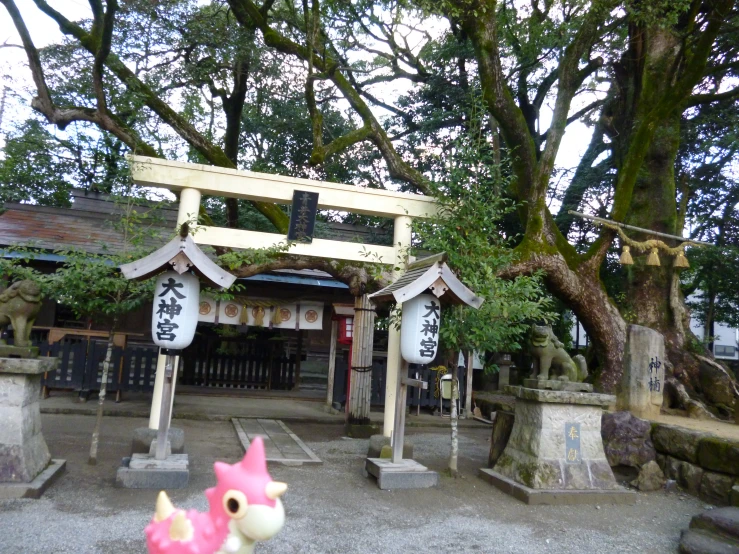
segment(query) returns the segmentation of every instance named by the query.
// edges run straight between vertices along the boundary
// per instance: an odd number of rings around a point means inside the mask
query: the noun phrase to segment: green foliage
[[[628,0],[626,3],[626,11],[631,16],[632,20],[646,26],[655,26],[666,29],[677,24],[680,17],[688,11],[693,3],[692,0]]]
[[[471,349],[488,352],[515,351],[521,348],[530,324],[536,321],[550,322],[553,318],[551,300],[543,291],[540,275],[524,276],[511,280],[500,279],[497,274],[516,259],[511,247],[511,237],[507,237],[501,232],[499,224],[503,217],[515,209],[515,204],[501,197],[500,193],[508,184],[497,166],[486,158],[486,149],[480,147],[480,138],[474,135],[461,136],[452,155],[443,160],[447,170],[445,177],[434,185],[437,198],[441,207],[439,220],[417,222],[415,226],[419,248],[436,253],[446,251],[449,265],[469,288],[485,300],[479,311],[468,307],[447,309],[442,318],[441,339],[443,348],[455,351]]]
[[[61,145],[38,121],[32,119],[21,124],[8,138],[3,150],[4,158],[0,163],[0,202],[32,202],[42,205],[66,207],[70,205],[70,195],[72,184],[67,175],[71,173],[72,165],[70,158],[60,155]]]

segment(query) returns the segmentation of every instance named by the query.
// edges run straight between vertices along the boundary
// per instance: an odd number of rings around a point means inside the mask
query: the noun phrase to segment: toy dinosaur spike
[[[267,468],[265,451],[263,439],[261,437],[257,436],[251,443],[248,450],[241,463],[244,470],[257,474],[260,473],[267,473]]]
[[[265,494],[269,499],[274,500],[278,498],[284,494],[287,489],[287,483],[272,481],[266,485],[265,490]]]
[[[191,541],[194,533],[194,530],[191,522],[187,518],[184,512],[180,511],[175,516],[172,521],[169,531],[170,540],[184,542]]]
[[[167,519],[176,511],[169,498],[165,491],[161,491],[157,498],[155,520],[157,522],[163,521]]]
[[[242,461],[233,465],[218,462],[213,466],[217,479],[216,486],[205,491],[211,511],[205,513],[177,510],[163,490],[158,496],[155,516],[146,528],[147,544],[150,554],[212,554],[228,552],[242,554],[253,554],[256,542],[267,540],[276,534],[284,526],[285,513],[280,498],[287,489],[287,484],[273,481],[267,470],[263,439],[256,437]]]

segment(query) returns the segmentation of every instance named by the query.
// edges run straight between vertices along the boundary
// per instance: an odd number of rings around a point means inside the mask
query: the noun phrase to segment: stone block
[[[602,415],[601,432],[603,447],[610,466],[625,466],[639,468],[650,461],[655,460],[656,456],[656,451],[651,439],[651,424],[647,421],[636,417],[626,410]]]
[[[653,329],[636,325],[628,325],[624,357],[624,374],[620,384],[617,405],[619,410],[628,410],[639,417],[650,418],[659,415],[663,400],[665,357],[664,337]]]
[[[156,440],[158,431],[155,429],[145,428],[138,428],[134,431],[131,450],[131,454],[140,453],[145,454],[149,453],[151,442]],[[172,453],[176,454],[180,454],[184,453],[184,443],[185,441],[184,432],[181,428],[170,427],[168,434],[168,440],[170,443]]]
[[[47,372],[54,371],[58,366],[60,359],[51,357],[45,357],[33,359],[9,358],[4,358],[0,357],[0,374],[15,374],[31,376],[37,376]]]
[[[734,481],[733,477],[724,474],[708,471],[704,471],[701,481],[700,494],[700,499],[720,505],[727,505],[729,502],[729,497]]]
[[[2,374],[0,374],[0,407],[20,407],[28,405],[38,401],[40,394],[40,383],[41,375]]]
[[[133,469],[169,470],[180,471],[189,469],[189,460],[187,454],[173,454],[161,460],[156,459],[155,457],[147,454],[133,454],[129,461],[128,468]]]
[[[378,433],[379,429],[378,425],[366,424],[346,424],[346,430],[347,436],[354,438],[365,439],[370,438],[374,435]]]
[[[411,459],[405,459],[397,465],[386,459],[368,458],[365,463],[365,471],[376,478],[378,487],[383,490],[407,489],[430,488],[438,485],[439,479],[438,473],[431,471],[426,467]]]
[[[391,446],[390,438],[378,434],[370,437],[367,458],[381,458],[382,456],[383,447],[387,446]],[[403,450],[403,459],[412,459],[413,457],[414,446],[412,440],[407,437],[404,437]]]
[[[636,493],[619,487],[606,490],[565,490],[559,489],[553,490],[533,489],[508,478],[489,468],[482,468],[477,472],[480,477],[500,490],[527,504],[534,505],[573,505],[634,504],[636,500]]]
[[[18,445],[41,432],[41,422],[38,404],[30,404],[30,405],[15,407],[6,407],[0,406],[0,444],[9,445]]]
[[[694,464],[698,463],[698,447],[701,440],[709,436],[705,433],[700,432],[665,424],[655,424],[651,434],[652,440],[657,451],[667,454],[674,457]]]
[[[706,469],[739,476],[739,443],[712,436],[701,439],[698,446],[698,461],[700,466]]]
[[[118,487],[137,489],[147,489],[164,490],[184,488],[187,487],[189,480],[189,469],[167,469],[155,468],[135,469],[130,467],[131,458],[124,458],[121,467],[118,468],[116,475],[116,483]]]
[[[51,457],[43,435],[39,433],[28,439],[22,444],[8,445],[0,443],[0,482],[22,482],[27,483],[33,480],[48,464]]]
[[[38,499],[63,473],[66,466],[66,460],[52,459],[48,466],[42,471],[30,482],[6,483],[0,483],[0,500],[7,499],[27,498]]]
[[[679,472],[680,474],[681,461],[673,457],[669,456],[665,456],[665,461],[664,466],[660,466],[663,470],[665,476],[669,479],[678,480]]]
[[[739,507],[739,482],[733,486],[730,492],[730,505],[734,507]]]
[[[516,403],[514,423],[508,443],[494,466],[495,471],[501,475],[532,489],[567,490],[611,489],[617,485],[606,459],[601,438],[601,425],[602,409],[599,402],[557,403],[520,398]],[[574,421],[579,425],[579,451],[576,461],[568,456],[567,430]],[[549,391],[536,391],[564,396],[577,395],[588,396],[587,394]]]
[[[650,461],[641,468],[637,479],[633,482],[631,484],[641,491],[646,492],[654,491],[662,489],[666,482],[665,476],[656,461]]]
[[[699,529],[707,531],[713,534],[718,535],[732,539],[739,543],[739,509],[731,507],[725,507],[706,511],[692,518],[690,525],[690,529]]]
[[[681,554],[739,554],[739,545],[729,543],[721,538],[699,530],[688,529],[682,531],[678,551]]]
[[[488,460],[488,467],[494,467],[500,457],[505,449],[508,443],[514,423],[514,413],[505,411],[497,411],[492,431],[490,448]]]
[[[589,393],[565,391],[557,391],[525,388],[523,387],[509,386],[505,388],[504,393],[512,395],[519,399],[550,403],[565,404],[577,404],[606,407],[616,402],[616,397],[611,395],[595,393]]]
[[[593,384],[566,381],[555,379],[549,379],[547,380],[535,378],[536,379],[523,379],[523,387],[527,388],[551,390],[562,391],[568,391],[592,393],[593,391]]]
[[[678,474],[676,479],[679,486],[684,490],[692,495],[697,496],[700,494],[700,488],[704,471],[701,467],[684,461],[679,461],[679,467]]]

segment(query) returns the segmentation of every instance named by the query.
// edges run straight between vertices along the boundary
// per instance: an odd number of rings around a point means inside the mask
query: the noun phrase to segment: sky
[[[0,49],[0,86],[6,87],[6,103],[2,121],[0,123],[0,146],[4,143],[6,134],[10,131],[14,122],[20,122],[31,116],[30,100],[32,96],[28,92],[33,86],[24,51],[19,48],[6,45],[20,45],[20,41],[13,24],[4,8],[0,8],[0,43],[5,46]],[[588,146],[592,132],[590,128],[578,121],[568,126],[559,151],[556,162],[559,168],[575,168]],[[52,20],[36,9],[31,0],[17,0],[17,4],[24,16],[35,44],[38,48],[62,40],[62,34]],[[90,9],[86,0],[49,0],[49,4],[60,11],[70,19],[74,20],[90,16]],[[573,100],[572,113],[592,100],[592,96],[583,95]],[[552,112],[545,103],[541,112],[541,124],[545,129],[548,124]],[[386,94],[396,94],[402,90],[402,85],[394,84]],[[558,208],[555,201],[551,207],[555,212]]]

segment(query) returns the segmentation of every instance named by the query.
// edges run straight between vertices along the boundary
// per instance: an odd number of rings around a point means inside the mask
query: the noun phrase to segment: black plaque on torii
[[[288,235],[288,240],[297,242],[308,243],[312,243],[319,194],[305,191],[294,190],[292,203],[292,207]]]

